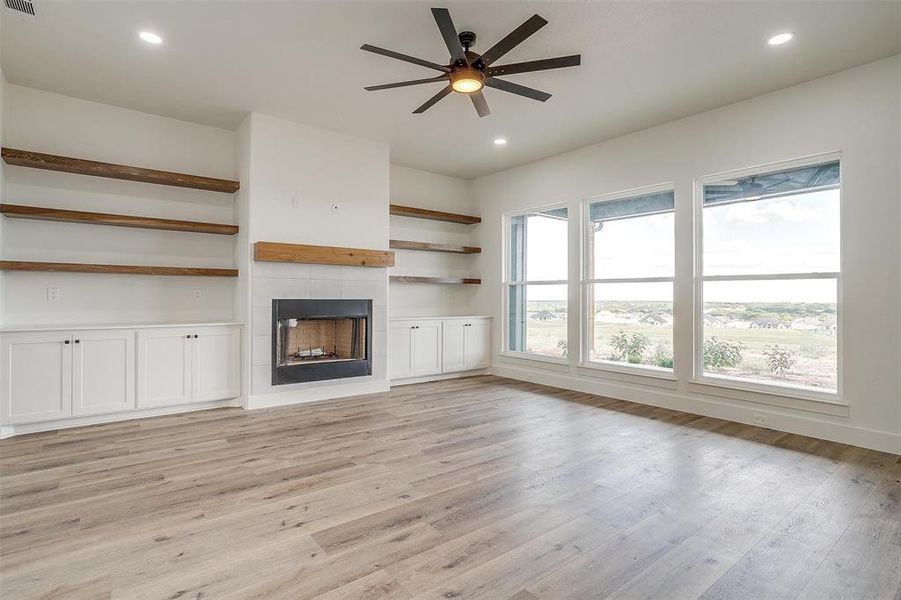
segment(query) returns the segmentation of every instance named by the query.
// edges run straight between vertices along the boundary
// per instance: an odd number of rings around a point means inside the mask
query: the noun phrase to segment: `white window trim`
[[[705,185],[724,179],[733,179],[841,160],[841,152],[830,152],[787,161],[777,162],[702,176],[694,179],[692,208],[694,231],[693,248],[694,258],[692,306],[693,364],[689,383],[698,386],[707,386],[721,395],[746,401],[746,392],[763,394],[773,399],[772,404],[790,406],[779,402],[779,398],[804,400],[840,407],[849,406],[843,395],[843,344],[842,273],[844,269],[843,244],[839,239],[839,272],[824,272],[740,275],[703,275],[703,189]],[[703,337],[704,333],[703,312],[703,285],[705,281],[751,281],[770,280],[836,279],[836,347],[837,375],[836,390],[823,390],[811,387],[787,384],[770,383],[749,379],[703,373]],[[840,185],[840,214],[843,204]]]
[[[673,302],[675,306],[675,270],[676,266],[675,247],[675,232],[674,230],[673,267],[673,277],[603,278],[591,278],[592,251],[593,252],[590,222],[590,205],[595,203],[613,201],[643,195],[664,192],[672,192],[675,196],[675,183],[667,182],[589,197],[582,200],[580,213],[582,237],[581,246],[582,267],[580,272],[582,314],[580,316],[581,344],[578,367],[583,368],[675,381],[675,342],[673,338],[674,367],[670,369],[649,365],[638,365],[602,359],[591,360],[591,344],[594,334],[589,329],[590,318],[586,311],[594,309],[588,303],[590,285],[598,283],[671,283],[673,291]]]
[[[580,368],[648,377],[656,379],[661,379],[673,382],[677,380],[673,370],[653,365],[642,365],[627,363],[623,363],[605,359],[599,359],[592,361],[586,361],[579,363],[578,367]]]
[[[500,347],[499,355],[503,357],[520,360],[526,360],[557,365],[569,365],[569,358],[558,358],[527,352],[509,349],[509,313],[508,290],[511,285],[570,285],[569,279],[557,280],[531,280],[515,281],[510,279],[509,232],[511,219],[520,216],[528,215],[561,208],[567,208],[567,223],[571,218],[568,202],[558,202],[542,206],[503,213],[501,238],[502,248],[501,256],[502,262],[501,306],[502,321]],[[569,238],[569,230],[567,230],[567,254],[571,242]],[[569,311],[569,302],[567,302],[567,314]],[[567,326],[567,342],[569,336]]]
[[[505,350],[500,352],[500,356],[507,358],[522,360],[526,360],[561,365],[568,365],[569,363],[568,359],[563,358],[559,358],[533,353]]]

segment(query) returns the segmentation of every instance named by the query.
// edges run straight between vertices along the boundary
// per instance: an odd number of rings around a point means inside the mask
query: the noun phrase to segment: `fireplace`
[[[371,375],[372,371],[371,349],[372,343],[372,300],[323,300],[273,299],[272,304],[272,385],[278,385]]]

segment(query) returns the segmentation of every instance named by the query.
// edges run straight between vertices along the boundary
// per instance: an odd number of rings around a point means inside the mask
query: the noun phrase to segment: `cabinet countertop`
[[[214,321],[212,322],[178,322],[166,323],[154,322],[132,323],[72,325],[62,324],[49,324],[13,325],[0,327],[0,334],[7,333],[66,331],[100,330],[123,329],[175,328],[194,327],[225,326],[243,326],[242,322],[226,321]]]
[[[390,317],[389,321],[411,321],[434,320],[450,320],[473,319],[490,319],[493,317],[486,315],[469,315],[465,316],[414,316],[394,317]]]

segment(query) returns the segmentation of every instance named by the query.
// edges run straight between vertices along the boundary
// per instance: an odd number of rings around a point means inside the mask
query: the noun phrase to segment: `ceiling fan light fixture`
[[[148,31],[140,31],[138,35],[140,39],[146,42],[154,45],[158,45],[162,43],[162,37],[154,32]]]
[[[773,46],[778,46],[783,45],[787,43],[793,39],[793,33],[789,32],[777,33],[779,34],[774,35],[768,39],[768,45]]]
[[[451,85],[454,91],[462,93],[472,93],[481,90],[484,86],[485,75],[477,69],[471,68],[461,68],[450,73],[450,77]]]

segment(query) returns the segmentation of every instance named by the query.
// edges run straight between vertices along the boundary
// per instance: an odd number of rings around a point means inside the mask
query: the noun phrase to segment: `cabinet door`
[[[78,416],[123,411],[133,409],[135,405],[135,385],[134,376],[135,366],[134,346],[136,334],[134,330],[98,330],[96,331],[78,331],[73,333],[73,374],[72,379],[73,399],[73,414]]]
[[[195,329],[191,342],[192,346],[193,371],[192,375],[193,389],[192,400],[198,402],[233,398],[240,395],[240,330],[235,327],[200,327]]]
[[[410,323],[392,323],[389,332],[389,349],[388,353],[389,365],[389,379],[402,379],[413,375],[412,359],[413,355],[412,342],[412,329]]]
[[[137,402],[139,408],[144,408],[184,404],[192,402],[192,339],[190,330],[178,328],[145,329],[138,332],[137,363],[137,373],[138,385]]]
[[[465,345],[465,333],[469,328],[465,326],[465,322],[461,320],[450,320],[443,322],[443,336],[442,347],[443,351],[442,364],[442,373],[448,373],[466,370]]]
[[[465,329],[465,361],[467,370],[482,369],[490,366],[490,322],[486,320],[473,320]]]
[[[418,321],[413,327],[413,375],[419,376],[441,373],[441,321]]]
[[[2,410],[0,417],[3,424],[18,424],[51,420],[72,416],[72,347],[70,334],[66,332],[4,334],[0,343],[0,356],[3,360],[0,375]]]

